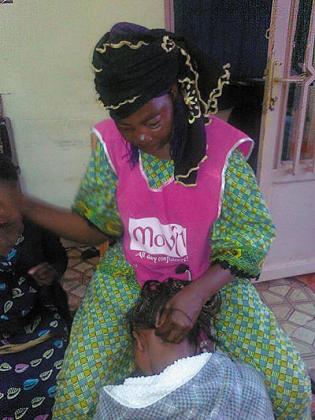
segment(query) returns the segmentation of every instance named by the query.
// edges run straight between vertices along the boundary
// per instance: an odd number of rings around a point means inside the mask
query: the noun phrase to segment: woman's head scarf
[[[223,86],[229,82],[229,65],[227,64],[221,69],[207,57],[205,53],[182,37],[162,29],[150,29],[131,23],[118,23],[100,39],[95,48],[92,63],[95,74],[95,87],[101,102],[114,120],[125,118],[132,114],[153,98],[168,92],[173,84],[177,83],[182,100],[186,121],[180,122],[187,125],[187,130],[183,131],[180,139],[176,139],[177,151],[171,156],[174,160],[174,172],[175,180],[187,186],[196,185],[197,172],[200,164],[206,157],[206,140],[204,127],[205,117],[218,111],[218,98],[221,94]]]

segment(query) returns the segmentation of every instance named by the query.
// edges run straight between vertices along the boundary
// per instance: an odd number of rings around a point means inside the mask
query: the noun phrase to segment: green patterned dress
[[[215,222],[209,240],[212,244],[212,260],[235,273],[235,279],[221,290],[222,306],[215,320],[215,325],[219,347],[233,358],[242,360],[252,365],[262,372],[272,401],[276,417],[280,419],[304,419],[310,404],[310,384],[304,370],[304,365],[288,337],[279,327],[273,314],[261,301],[254,287],[248,278],[258,277],[265,256],[274,236],[274,228],[258,188],[253,172],[238,151],[234,151],[230,157],[225,179],[225,190],[220,218]],[[75,316],[71,333],[70,344],[66,353],[63,367],[58,379],[58,388],[54,412],[54,419],[90,419],[94,414],[101,385],[118,383],[131,374],[134,369],[131,340],[126,315],[139,295],[139,287],[132,268],[125,260],[120,241],[105,254],[100,262],[81,305]],[[97,143],[92,153],[91,159],[74,204],[74,211],[83,216],[105,233],[119,236],[123,232],[115,199],[117,179],[108,162],[101,145]],[[143,166],[151,187],[158,188],[168,181],[174,170],[172,161],[163,161],[142,153]]]

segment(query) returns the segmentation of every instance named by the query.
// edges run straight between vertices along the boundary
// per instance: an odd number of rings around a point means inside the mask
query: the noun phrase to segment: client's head
[[[214,340],[211,333],[212,325],[212,318],[218,310],[220,305],[219,297],[217,295],[205,304],[195,324],[185,339],[180,344],[165,342],[155,334],[157,318],[162,314],[164,307],[170,299],[184,287],[191,282],[172,279],[170,279],[166,282],[150,281],[146,282],[141,292],[140,297],[130,314],[130,321],[131,329],[134,340],[134,354],[136,364],[141,371],[148,375],[157,374],[180,358],[192,356],[198,354],[201,350],[200,342],[207,338],[209,343]]]
[[[16,193],[18,192],[18,168],[13,164],[9,158],[2,154],[0,154],[0,236],[0,255],[5,256],[14,245],[16,240],[23,230],[22,219],[21,215],[15,204],[14,198]]]

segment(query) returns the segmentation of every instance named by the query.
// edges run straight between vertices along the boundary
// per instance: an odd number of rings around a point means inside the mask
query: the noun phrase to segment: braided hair
[[[161,315],[168,301],[183,288],[192,283],[189,281],[178,280],[171,278],[162,283],[154,280],[147,281],[143,287],[138,301],[131,311],[129,315],[130,326],[132,331],[140,329],[156,329],[156,320],[159,315]],[[197,344],[201,333],[204,333],[210,340],[215,341],[212,331],[213,329],[213,318],[219,310],[221,302],[219,294],[217,294],[210,298],[203,307],[195,324],[187,336],[188,340],[193,344]]]

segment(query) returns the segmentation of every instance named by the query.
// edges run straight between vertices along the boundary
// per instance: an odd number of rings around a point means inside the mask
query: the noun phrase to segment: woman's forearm
[[[28,197],[23,197],[20,203],[22,215],[31,220],[35,223],[51,231],[60,237],[82,243],[92,245],[96,245],[102,243],[106,240],[106,235],[88,223],[88,221],[82,217],[66,209],[59,208]]]
[[[211,266],[203,275],[194,281],[191,285],[192,288],[194,288],[194,294],[201,300],[203,304],[207,302],[207,300],[232,280],[234,276],[229,269],[224,269],[218,264],[216,264]]]

